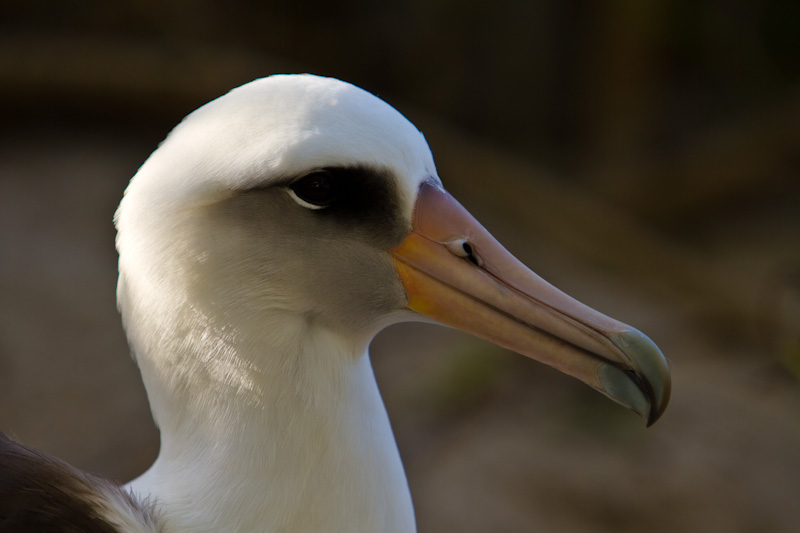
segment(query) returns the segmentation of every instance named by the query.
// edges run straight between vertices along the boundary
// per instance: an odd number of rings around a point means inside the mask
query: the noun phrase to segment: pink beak
[[[552,286],[526,267],[512,255],[462,206],[436,183],[429,181],[421,185],[414,212],[412,230],[402,243],[391,251],[400,278],[407,292],[409,308],[423,315],[544,363],[580,380],[617,402],[639,413],[649,425],[655,422],[665,410],[670,396],[670,375],[667,362],[657,346],[646,336],[637,330],[591,309]]]

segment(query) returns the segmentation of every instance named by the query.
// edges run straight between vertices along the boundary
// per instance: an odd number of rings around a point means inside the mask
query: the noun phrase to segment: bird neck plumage
[[[246,344],[238,343],[236,334],[220,339],[219,331],[191,332],[197,343],[185,338],[168,349],[168,354],[140,354],[138,358],[155,419],[160,428],[162,442],[159,457],[151,469],[129,485],[135,492],[156,498],[168,524],[181,531],[349,531],[415,531],[409,491],[396,446],[363,341],[357,341],[294,321],[265,328],[260,341],[248,336]]]

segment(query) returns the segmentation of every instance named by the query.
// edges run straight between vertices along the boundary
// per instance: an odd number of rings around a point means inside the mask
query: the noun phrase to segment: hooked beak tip
[[[634,328],[623,332],[610,334],[609,338],[629,359],[632,369],[623,369],[611,364],[603,364],[598,371],[598,377],[604,388],[603,392],[612,399],[630,408],[645,419],[648,427],[655,423],[664,412],[669,402],[671,390],[671,382],[669,366],[659,348],[645,335]]]

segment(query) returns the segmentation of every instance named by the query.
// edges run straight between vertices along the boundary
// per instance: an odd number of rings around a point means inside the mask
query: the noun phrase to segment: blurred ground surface
[[[671,532],[675,531],[800,532],[800,75],[797,3],[770,0],[765,2],[691,3],[502,2],[490,12],[468,2],[459,11],[441,1],[379,8],[343,1],[341,10],[229,3],[223,13],[204,0],[190,12],[148,1],[122,8],[40,10],[40,1],[0,7],[0,300],[0,428],[77,465],[124,481],[136,475],[153,461],[158,443],[136,368],[130,359],[114,303],[116,264],[111,217],[130,176],[185,113],[236,85],[275,71],[313,71],[348,78],[386,97],[426,132],[446,186],[517,256],[548,280],[589,305],[645,331],[673,363],[673,400],[662,420],[648,430],[633,414],[550,369],[444,328],[411,324],[391,327],[373,342],[372,358],[408,473],[421,531]]]

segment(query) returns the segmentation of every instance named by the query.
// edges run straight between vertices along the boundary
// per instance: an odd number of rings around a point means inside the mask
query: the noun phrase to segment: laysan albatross
[[[251,82],[194,111],[180,123],[133,177],[115,216],[119,257],[118,307],[162,438],[158,458],[147,472],[121,488],[5,438],[0,439],[0,531],[325,532],[415,532],[413,507],[403,468],[367,353],[371,338],[385,326],[401,321],[431,320],[466,331],[554,367],[577,378],[653,423],[667,406],[670,390],[669,368],[660,351],[646,336],[571,299],[516,261],[443,187],[424,136],[404,116],[370,93],[338,80],[308,75],[278,75]]]

